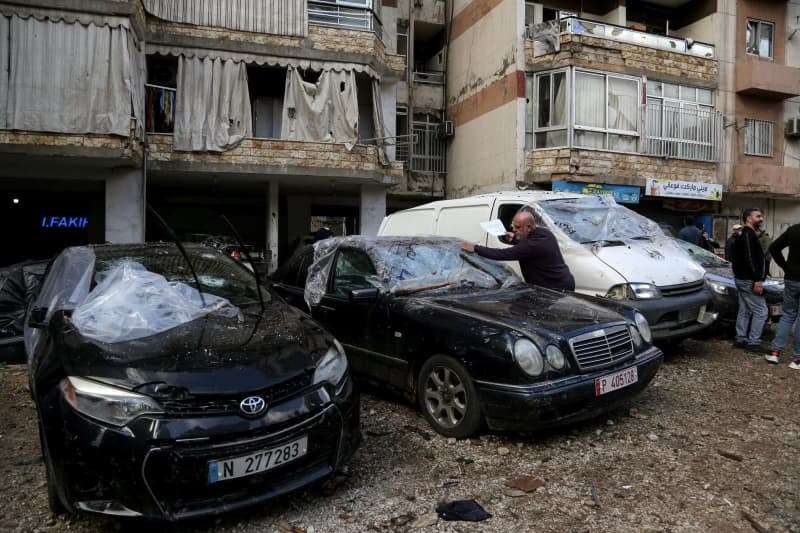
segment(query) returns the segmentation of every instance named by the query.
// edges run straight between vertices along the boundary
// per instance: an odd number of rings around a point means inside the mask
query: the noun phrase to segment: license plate
[[[631,367],[631,368],[601,377],[595,379],[595,395],[598,396],[623,388],[637,382],[638,380],[638,376],[637,367]]]
[[[208,462],[208,479],[211,483],[248,476],[267,471],[302,457],[307,454],[307,435],[291,442],[255,453],[233,458]]]
[[[679,310],[679,317],[678,317],[680,324],[688,321],[695,321],[699,315],[699,309],[695,307],[693,308],[683,309]]]
[[[782,315],[782,305],[771,305],[770,304],[769,309],[770,316],[775,316]]]

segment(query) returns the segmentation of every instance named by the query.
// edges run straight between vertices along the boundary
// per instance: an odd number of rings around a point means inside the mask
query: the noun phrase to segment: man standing
[[[773,259],[784,271],[784,289],[783,312],[775,333],[770,352],[765,356],[766,360],[775,364],[779,363],[780,354],[788,342],[788,337],[797,318],[800,305],[800,224],[795,224],[789,228],[770,245],[769,250]],[[788,366],[794,370],[800,370],[800,333],[795,327],[793,359]],[[789,250],[788,260],[784,257],[782,252],[787,246]]]
[[[702,248],[702,231],[694,224],[694,220],[692,216],[686,216],[683,220],[684,227],[678,232],[678,238],[691,243]]]
[[[509,232],[507,236],[512,238],[511,243],[512,247],[504,249],[496,249],[465,242],[461,243],[461,248],[466,251],[475,253],[483,257],[496,260],[515,260],[519,261],[524,280],[529,283],[550,288],[573,291],[575,287],[574,279],[568,267],[565,263],[555,236],[546,228],[536,227],[531,213],[527,211],[520,211],[514,217],[512,224],[513,233]]]
[[[729,261],[731,260],[732,254],[731,249],[733,244],[737,239],[742,228],[742,225],[737,223],[732,226],[731,230],[731,234],[726,241],[725,246],[725,259]]]
[[[763,222],[763,212],[758,208],[748,208],[743,211],[742,218],[744,225],[739,236],[731,247],[731,260],[738,296],[738,311],[736,325],[736,337],[734,341],[735,346],[743,347],[753,351],[761,351],[760,341],[764,325],[768,315],[768,310],[763,291],[762,283],[765,277],[764,266],[764,255],[756,233]]]

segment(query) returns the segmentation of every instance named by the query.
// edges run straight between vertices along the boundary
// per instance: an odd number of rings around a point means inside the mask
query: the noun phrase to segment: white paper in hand
[[[480,226],[488,233],[492,235],[499,236],[505,235],[508,230],[504,226],[501,220],[497,219],[480,223]]]

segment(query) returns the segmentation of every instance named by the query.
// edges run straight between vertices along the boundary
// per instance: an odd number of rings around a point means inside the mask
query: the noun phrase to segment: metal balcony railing
[[[370,8],[363,5],[351,4],[344,2],[332,2],[316,0],[308,0],[308,21],[313,24],[333,26],[351,29],[374,31],[380,38],[382,34],[382,26],[379,18]]]
[[[649,103],[647,107],[647,132],[644,149],[646,154],[672,158],[714,162],[718,162],[720,158],[723,134],[723,118],[721,113],[711,109],[687,109],[677,107],[677,103],[657,101],[659,103]]]
[[[440,85],[444,85],[444,72],[440,71],[413,71],[413,81],[418,84]]]

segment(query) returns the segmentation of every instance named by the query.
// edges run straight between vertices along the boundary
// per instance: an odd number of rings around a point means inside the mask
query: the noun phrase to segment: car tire
[[[56,478],[52,461],[47,447],[43,428],[41,422],[39,422],[39,429],[40,443],[43,461],[45,468],[48,502],[49,508],[52,514],[56,515],[68,513],[68,509],[63,503],[58,493],[56,485]]]
[[[482,411],[476,390],[467,370],[457,361],[451,357],[443,355],[435,355],[424,362],[417,379],[417,397],[420,408],[431,426],[439,433],[447,437],[466,438],[478,431],[483,425]]]

